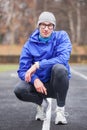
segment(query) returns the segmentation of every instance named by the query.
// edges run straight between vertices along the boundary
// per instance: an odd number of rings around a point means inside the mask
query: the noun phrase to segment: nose
[[[46,25],[45,30],[48,30],[48,26],[47,27]]]

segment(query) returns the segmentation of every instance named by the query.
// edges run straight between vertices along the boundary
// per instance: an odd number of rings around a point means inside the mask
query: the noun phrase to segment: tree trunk
[[[77,32],[76,37],[77,35],[76,40],[77,44],[79,45],[80,44],[81,32],[81,20],[80,7],[80,2],[77,2],[77,11],[76,9],[77,13],[76,11],[77,15]]]
[[[75,43],[75,32],[73,19],[72,12],[70,9],[68,12],[69,26],[70,24],[71,37],[72,43]]]
[[[48,10],[47,9],[47,0],[44,0],[44,11]]]

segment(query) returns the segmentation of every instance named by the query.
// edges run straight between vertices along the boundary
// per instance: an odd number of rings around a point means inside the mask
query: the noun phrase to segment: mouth
[[[43,32],[44,35],[48,35],[50,33],[46,32]]]

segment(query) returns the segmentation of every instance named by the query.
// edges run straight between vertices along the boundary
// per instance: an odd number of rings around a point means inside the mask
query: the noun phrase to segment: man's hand
[[[30,82],[31,81],[31,77],[34,72],[35,74],[35,72],[37,68],[37,67],[35,63],[34,66],[33,64],[29,70],[28,69],[25,75],[25,80],[26,82]]]
[[[36,91],[43,94],[47,95],[47,90],[44,85],[39,79],[35,79],[34,84]]]

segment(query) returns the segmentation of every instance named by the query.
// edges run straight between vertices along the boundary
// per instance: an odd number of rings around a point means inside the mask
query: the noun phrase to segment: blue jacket
[[[19,77],[23,80],[25,80],[25,74],[26,72],[31,66],[33,64],[37,61],[39,61],[40,68],[32,75],[31,82],[33,84],[35,79],[38,78],[43,82],[47,82],[50,78],[51,74],[51,69],[53,65],[58,63],[61,64],[62,64],[67,68],[68,74],[69,79],[71,77],[70,68],[68,62],[69,61],[72,47],[71,42],[68,35],[65,31],[53,31],[51,37],[47,43],[43,42],[42,43],[39,39],[39,31],[37,28],[32,34],[25,44],[24,45],[21,53],[20,60],[19,68],[17,72],[18,72]]]

